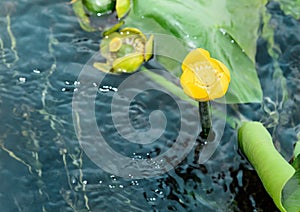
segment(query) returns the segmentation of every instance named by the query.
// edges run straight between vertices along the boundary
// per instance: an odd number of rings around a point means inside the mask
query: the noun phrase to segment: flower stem
[[[210,131],[212,127],[211,115],[210,110],[210,105],[209,101],[205,101],[207,102],[199,102],[199,108],[200,120],[202,128],[202,132],[200,134],[201,138],[206,139],[207,139]]]

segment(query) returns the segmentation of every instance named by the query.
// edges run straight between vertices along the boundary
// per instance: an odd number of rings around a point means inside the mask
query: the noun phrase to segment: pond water
[[[79,142],[73,122],[72,105],[73,95],[82,82],[78,81],[78,77],[84,66],[99,49],[100,37],[98,33],[87,33],[81,29],[70,5],[61,0],[50,1],[34,0],[2,1],[0,5],[0,143],[0,211],[226,211],[276,211],[276,208],[265,191],[255,172],[244,157],[238,152],[236,130],[227,123],[220,144],[210,159],[202,165],[195,162],[195,146],[182,162],[168,172],[146,179],[123,178],[106,172],[95,164],[86,154]],[[272,16],[271,21],[275,26],[275,40],[281,52],[277,62],[269,56],[266,40],[258,39],[257,68],[264,94],[264,103],[258,104],[227,105],[227,114],[238,117],[243,116],[252,120],[262,121],[269,129],[279,150],[289,160],[291,156],[293,143],[297,140],[300,126],[300,91],[300,62],[300,22],[283,14],[276,3],[270,3],[267,8]],[[158,143],[143,146],[131,143],[119,137],[110,114],[112,97],[120,83],[129,76],[109,76],[99,85],[97,81],[88,82],[98,87],[95,110],[97,118],[97,124],[107,137],[113,149],[131,158],[154,157],[167,150],[178,135],[178,106],[169,96],[156,91],[143,93],[135,98],[130,107],[130,118],[135,128],[142,131],[149,128],[149,114],[154,110],[164,110],[167,121],[166,129]],[[284,74],[273,74],[278,60]],[[285,78],[287,86],[283,84]]]

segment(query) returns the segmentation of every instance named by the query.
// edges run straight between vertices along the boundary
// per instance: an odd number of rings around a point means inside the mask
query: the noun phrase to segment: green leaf
[[[292,164],[293,166],[296,170],[300,170],[300,141],[298,141],[295,146],[294,151],[294,159]]]
[[[300,210],[300,168],[294,175],[286,184],[283,190],[282,195],[283,196],[282,200],[284,208],[289,212],[299,212]]]
[[[283,196],[282,201],[284,206],[288,212],[299,212],[300,210],[300,141],[298,141],[295,146],[294,153],[294,160],[292,164],[295,169],[297,170],[293,177],[287,182],[283,190],[282,194]]]
[[[286,211],[282,204],[282,191],[286,183],[291,179],[295,172],[295,169],[286,161],[284,159],[275,148],[273,144],[271,136],[265,127],[261,123],[257,122],[246,122],[241,127],[238,132],[238,138],[239,146],[248,159],[255,169],[263,184],[266,190],[272,198],[277,207],[282,211]],[[299,185],[297,189],[300,189]],[[286,204],[285,207],[290,208],[286,206]]]
[[[232,79],[226,99],[228,103],[262,102],[262,92],[260,84],[255,68],[256,43],[258,36],[258,31],[260,23],[260,15],[264,9],[264,6],[267,1],[255,0],[250,1],[246,0],[234,1],[236,0],[226,0],[222,1],[216,0],[207,1],[193,0],[187,0],[183,1],[175,0],[165,0],[163,1],[151,0],[144,1],[140,0],[133,0],[133,6],[129,14],[125,19],[125,25],[138,28],[145,33],[150,33],[154,34],[159,33],[166,35],[173,36],[181,40],[184,46],[184,50],[177,48],[172,39],[163,42],[156,38],[155,41],[157,60],[167,69],[177,76],[181,74],[180,65],[185,55],[192,49],[199,47],[203,48],[209,51],[212,57],[222,61],[230,70]],[[158,55],[163,47],[165,56]],[[176,57],[172,59],[175,53]]]
[[[295,144],[294,155],[296,157],[300,155],[300,140]]]

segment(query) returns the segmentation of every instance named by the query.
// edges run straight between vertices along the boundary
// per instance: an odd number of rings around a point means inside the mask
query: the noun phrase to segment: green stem
[[[203,139],[207,139],[210,131],[212,127],[211,115],[210,110],[210,106],[209,101],[205,102],[199,102],[199,108],[200,120],[202,128],[202,133],[201,131],[200,135]]]

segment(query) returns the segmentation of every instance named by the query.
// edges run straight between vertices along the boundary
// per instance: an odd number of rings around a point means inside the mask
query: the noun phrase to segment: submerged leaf
[[[300,0],[277,0],[275,1],[279,2],[282,9],[285,13],[285,14],[290,15],[292,15],[295,19],[299,19],[300,17]]]

